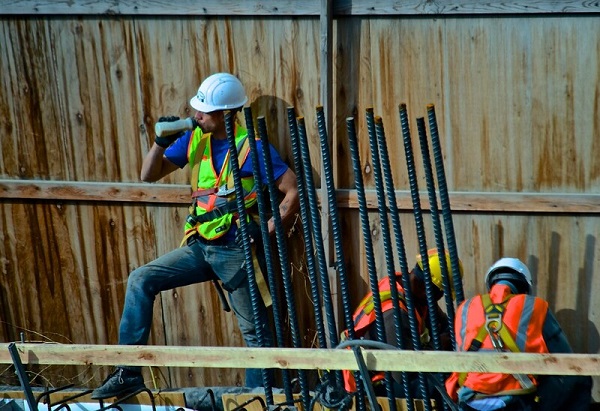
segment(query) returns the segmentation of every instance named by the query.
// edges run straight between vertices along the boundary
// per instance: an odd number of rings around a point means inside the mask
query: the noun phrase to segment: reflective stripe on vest
[[[190,212],[198,216],[211,212],[222,207],[226,209],[235,209],[235,207],[227,207],[228,203],[236,201],[230,162],[230,156],[228,152],[220,170],[215,170],[212,159],[211,141],[209,136],[203,134],[200,128],[197,128],[192,135],[188,152],[188,159],[193,170],[197,168],[198,178],[196,189],[201,191],[202,195],[195,197],[195,202]],[[203,237],[210,240],[223,236],[230,228],[236,213],[228,211],[214,219],[193,225],[186,221],[185,232],[186,237],[192,233],[197,232]],[[238,151],[238,161],[240,169],[249,157],[249,145],[247,141],[247,130],[236,124],[236,130],[235,140]],[[245,196],[245,205],[247,209],[256,203],[256,194],[253,174],[246,177],[242,177],[241,181]],[[204,151],[201,156],[196,151],[200,149]],[[199,168],[196,164],[200,161]]]
[[[353,316],[354,323],[355,337],[359,338],[365,335],[370,326],[375,322],[376,314],[374,307],[373,296],[372,292],[369,292],[360,303]],[[394,308],[393,305],[389,277],[385,277],[379,281],[378,286],[382,314]],[[356,382],[352,371],[346,370],[342,370],[345,388],[349,392],[356,392]],[[396,282],[398,293],[399,307],[406,312],[408,312],[405,301],[404,290],[400,282],[401,280],[398,274]],[[422,337],[426,329],[425,324],[425,316],[421,316],[415,309],[415,315],[419,332]],[[381,383],[384,379],[384,372],[371,372],[371,383],[374,385]]]
[[[509,287],[505,285],[494,285],[490,291],[489,298],[492,304],[504,305],[501,318],[503,328],[510,333],[510,338],[506,337],[505,351],[515,351],[537,353],[549,353],[542,335],[543,326],[548,308],[548,304],[542,299],[524,294],[512,295]],[[472,298],[461,304],[457,310],[455,321],[457,351],[469,351],[473,345],[480,345],[479,350],[488,351],[496,350],[487,331],[483,332],[486,328],[486,308],[481,295]],[[531,389],[524,388],[516,376],[508,374],[473,373],[453,373],[452,379],[457,380],[457,386],[452,389],[456,390],[464,385],[477,392],[489,395],[515,395],[529,393]],[[535,377],[529,376],[535,385]],[[510,348],[511,344],[510,339],[515,348]],[[456,393],[448,392],[452,396]]]

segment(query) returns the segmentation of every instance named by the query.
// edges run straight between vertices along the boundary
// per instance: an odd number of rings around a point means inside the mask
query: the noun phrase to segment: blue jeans
[[[259,320],[255,321],[251,301],[246,270],[243,266],[245,261],[243,248],[234,243],[226,245],[209,245],[193,238],[186,245],[176,249],[133,271],[128,278],[124,307],[119,330],[119,345],[146,345],[148,340],[152,321],[153,305],[156,295],[162,291],[212,280],[216,277],[222,281],[223,287],[228,293],[230,305],[236,316],[241,333],[248,347],[257,347],[261,345],[258,339],[255,323],[261,326],[263,338],[263,346],[272,346],[272,336],[264,303],[259,297]],[[246,387],[262,387],[261,369],[248,369],[246,373]]]

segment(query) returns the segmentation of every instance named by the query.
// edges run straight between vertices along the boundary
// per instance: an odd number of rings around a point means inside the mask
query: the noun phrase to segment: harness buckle
[[[500,313],[487,313],[486,316],[486,321],[485,326],[488,331],[489,332],[498,333],[502,327],[502,314]]]
[[[235,187],[230,188],[228,189],[226,185],[221,185],[216,193],[217,196],[222,197],[226,197],[234,193],[235,191]]]
[[[504,349],[504,344],[502,340],[498,334],[502,327],[502,312],[490,312],[486,313],[486,321],[485,326],[490,337],[492,344],[496,350],[501,351]]]

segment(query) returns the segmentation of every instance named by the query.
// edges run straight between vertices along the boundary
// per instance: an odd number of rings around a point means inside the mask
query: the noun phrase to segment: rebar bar
[[[339,340],[333,307],[327,263],[325,257],[320,214],[318,207],[318,203],[314,181],[312,174],[312,167],[309,153],[305,121],[302,116],[297,119],[298,125],[298,132],[303,164],[303,168],[309,203],[311,217],[312,229],[316,250],[323,301],[327,323],[329,342],[333,347],[337,346]],[[342,380],[340,372],[335,371],[335,381],[337,385],[341,385]]]
[[[238,151],[236,145],[235,138],[234,115],[230,110],[225,111],[225,125],[231,160],[230,163],[231,171],[234,178],[234,185],[236,196],[237,209],[240,223],[238,229],[241,230],[242,238],[247,239],[249,236],[248,230],[247,211],[245,207],[244,192],[241,182],[240,175],[240,170],[238,162]],[[258,289],[254,269],[252,251],[249,241],[243,241],[243,246],[245,265],[248,278],[249,289],[252,309],[255,322],[256,335],[260,346],[265,346],[265,336],[263,331],[262,324],[258,324],[260,316],[260,304],[262,304],[262,298]],[[268,404],[272,405],[273,401],[272,384],[269,370],[263,369],[262,374],[266,400]]]
[[[319,292],[317,275],[315,264],[313,238],[311,230],[310,207],[308,202],[306,182],[304,172],[304,168],[299,145],[298,126],[294,109],[293,107],[288,107],[288,124],[290,131],[292,152],[296,174],[299,199],[301,220],[303,229],[303,233],[307,271],[311,292],[311,297],[314,311],[318,343],[321,348],[327,348],[327,343],[321,309],[321,297]]]
[[[407,169],[414,215],[419,248],[419,252],[422,258],[426,296],[428,307],[430,313],[433,306],[434,302],[430,271],[427,255],[427,247],[424,228],[415,169],[407,111],[405,103],[399,106],[399,113],[404,145]],[[430,404],[427,383],[423,376],[420,372],[419,377],[423,398],[427,398],[425,405],[427,411],[430,411]],[[434,337],[439,334],[437,325],[433,318],[430,317],[430,321],[431,333]]]
[[[332,233],[334,242],[336,261],[335,265],[337,270],[341,293],[343,311],[346,328],[354,333],[351,304],[349,299],[350,293],[345,263],[345,258],[342,245],[342,235],[339,220],[339,211],[337,205],[337,200],[334,179],[333,181],[332,167],[325,116],[322,106],[318,106],[316,110],[317,120],[317,125],[320,138],[323,168],[328,199],[330,214]]]
[[[441,148],[434,105],[430,104],[427,108],[434,158],[440,196],[440,201],[445,228],[449,255],[450,255],[451,267],[453,273],[460,273],[460,261],[458,255],[454,228],[449,198],[442,153]],[[453,282],[455,293],[455,302],[458,306],[464,299],[464,292],[462,283],[462,279],[458,274],[453,277]]]
[[[452,289],[450,283],[442,230],[440,219],[432,167],[431,163],[424,118],[417,118],[417,125],[425,175],[430,207],[430,212],[434,234],[439,260],[445,299],[447,315],[449,324],[454,324],[454,309],[452,295]],[[453,349],[455,348],[455,344],[454,327],[450,326],[448,327]],[[438,349],[442,349],[441,344]]]
[[[403,344],[400,334],[401,333],[398,292],[396,284],[395,272],[393,256],[389,251],[393,249],[391,242],[387,209],[384,190],[379,152],[378,133],[381,133],[381,117],[374,118],[372,110],[368,109],[366,113],[373,172],[378,202],[378,209],[380,221],[380,226],[383,239],[383,246],[387,272],[390,285],[390,290],[393,310],[392,310],[395,327],[396,339],[397,343]],[[390,408],[391,411],[396,411],[395,393],[393,376],[391,372],[385,372],[386,391]],[[380,309],[376,313],[376,321],[382,329],[382,333],[378,335],[378,341],[385,343],[387,342],[383,317],[380,300]],[[373,294],[379,294],[379,282],[376,275],[370,279],[375,281],[375,283],[371,282],[371,286]]]
[[[284,290],[287,302],[287,306],[289,318],[293,348],[301,348],[301,340],[296,309],[296,305],[291,276],[289,260],[285,241],[284,230],[278,205],[276,188],[274,179],[270,147],[265,118],[261,116],[257,118],[258,130],[262,143],[262,149],[267,177],[267,185],[270,195],[272,216],[274,223],[277,247],[279,254],[280,263],[283,280]],[[301,392],[303,399],[308,399],[309,393],[305,370],[298,370],[299,381]]]
[[[357,195],[363,239],[365,246],[365,253],[369,278],[373,277],[377,278],[377,273],[369,220],[368,216],[368,212],[361,166],[360,156],[358,152],[358,143],[354,119],[353,117],[346,118],[349,145],[353,167],[355,184]],[[405,373],[402,373],[403,383],[403,388],[406,397],[408,393],[407,404],[409,407],[409,411],[412,411],[412,406],[410,403],[410,394],[407,388],[408,387]],[[360,373],[354,373],[358,388],[360,379],[355,375]],[[379,295],[376,297],[379,301],[379,309],[381,312],[381,305]],[[367,384],[371,382],[366,381]]]
[[[281,317],[281,305],[274,272],[272,251],[270,245],[270,237],[268,231],[268,220],[266,207],[265,194],[263,188],[263,177],[261,171],[259,160],[259,154],[257,150],[256,137],[252,112],[251,107],[244,107],[244,113],[248,135],[253,171],[255,182],[255,189],[257,196],[258,212],[262,238],[261,244],[257,244],[256,247],[262,246],[264,252],[266,273],[270,291],[271,294],[273,318],[275,327],[275,346],[283,346],[284,341],[283,330],[283,323]],[[288,370],[282,370],[282,380],[287,401],[293,401],[293,396],[290,377]]]

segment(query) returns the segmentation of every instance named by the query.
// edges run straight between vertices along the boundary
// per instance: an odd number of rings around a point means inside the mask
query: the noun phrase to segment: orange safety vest
[[[455,334],[457,351],[504,351],[538,353],[549,353],[542,333],[543,327],[548,309],[548,303],[540,298],[523,294],[512,295],[509,285],[494,285],[488,294],[480,295],[465,301],[458,307],[455,318]],[[534,376],[490,373],[459,373],[455,372],[446,380],[446,390],[454,400],[458,400],[458,390],[465,385],[483,396],[510,395],[520,395],[534,392],[537,382]],[[501,332],[490,333],[486,326],[486,321],[499,321],[494,327]],[[492,339],[492,334],[496,340],[501,339],[501,348],[495,348]],[[527,388],[527,381],[533,384]]]
[[[369,292],[363,299],[355,311],[353,316],[355,335],[356,339],[364,336],[375,321],[376,317],[376,310],[375,312],[372,292]],[[379,293],[382,313],[393,309],[393,304],[389,277],[384,277],[378,284]],[[346,370],[342,370],[345,388],[349,392],[356,392],[356,382],[352,371]],[[396,287],[397,285],[399,308],[408,312],[405,302],[404,295],[404,290],[400,282],[401,280],[400,273],[397,273]],[[421,315],[419,312],[415,311],[419,332],[422,336],[425,331],[425,323],[426,311]],[[373,384],[381,382],[384,378],[384,372],[371,372],[371,380]],[[343,336],[348,337],[347,329]]]

